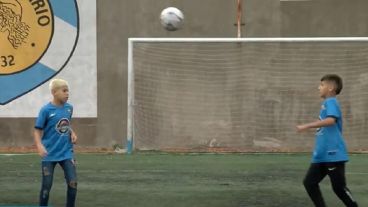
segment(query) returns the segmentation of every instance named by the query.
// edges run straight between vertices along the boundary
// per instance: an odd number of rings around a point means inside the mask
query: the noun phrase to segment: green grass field
[[[312,205],[302,185],[302,180],[309,165],[310,155],[306,154],[171,154],[149,153],[138,153],[131,155],[86,154],[77,154],[78,191],[77,206],[84,207],[98,206],[109,207],[113,206],[146,207],[307,207]],[[0,206],[26,206],[37,205],[38,195],[40,188],[40,160],[38,156],[33,154],[8,156],[0,155]],[[368,154],[356,154],[351,156],[351,161],[347,165],[347,175],[348,185],[361,207],[368,206]],[[64,206],[66,188],[61,168],[58,165],[50,198],[50,204],[55,207]],[[335,207],[343,206],[333,193],[328,178],[320,184],[328,206]]]

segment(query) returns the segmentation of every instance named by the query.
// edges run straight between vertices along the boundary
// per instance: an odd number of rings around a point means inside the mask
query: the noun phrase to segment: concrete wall
[[[236,1],[220,0],[154,0],[140,0],[136,1],[130,0],[111,0],[107,1],[101,0],[98,3],[98,97],[99,106],[98,111],[97,138],[96,143],[99,146],[121,141],[126,138],[127,112],[127,41],[129,37],[236,37],[237,33],[237,28],[233,25],[236,21]],[[254,36],[279,36],[279,20],[278,9],[279,1],[271,0],[263,0],[258,4],[256,0],[244,2],[252,6],[244,6],[245,14],[253,17],[249,19],[249,29],[243,29],[243,32],[251,34]],[[174,6],[180,8],[183,12],[185,16],[185,25],[181,30],[174,32],[167,32],[160,26],[159,15],[162,9],[169,6]],[[256,7],[257,12],[252,12],[251,7]],[[261,26],[255,27],[258,22],[265,26]],[[242,19],[248,19],[246,15]],[[252,29],[252,24],[255,29]]]
[[[89,146],[109,147],[117,143],[124,144],[126,138],[127,112],[127,39],[131,37],[236,37],[237,30],[234,24],[236,20],[236,0],[223,0],[97,0],[97,46],[98,52],[97,56],[98,66],[98,119],[75,119],[73,124],[80,137],[80,145]],[[368,1],[348,0],[281,1],[277,0],[243,0],[243,6],[245,27],[242,28],[243,36],[250,37],[308,36],[368,36],[368,14],[365,10],[368,6]],[[0,146],[26,146],[32,144],[31,131],[34,119],[0,119]],[[158,17],[161,10],[169,6],[175,6],[181,9],[185,15],[185,25],[183,29],[176,32],[167,32],[161,28]]]
[[[368,7],[368,2],[363,0],[318,0],[316,1],[281,1],[280,7],[281,23],[281,35],[284,36],[367,36],[368,32],[368,15],[366,11]]]

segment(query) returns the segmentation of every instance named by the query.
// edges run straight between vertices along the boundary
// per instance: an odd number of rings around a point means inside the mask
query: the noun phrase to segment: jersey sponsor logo
[[[17,98],[38,87],[61,71],[68,62],[74,51],[77,42],[79,30],[79,23],[78,10],[76,0],[0,0],[0,86],[1,90],[0,95],[0,104],[3,105]]]
[[[327,152],[329,156],[330,155],[336,155],[338,150],[332,150]]]
[[[70,121],[68,119],[64,118],[62,119],[60,119],[56,126],[56,131],[60,133],[61,134],[65,134],[69,132],[70,130]]]

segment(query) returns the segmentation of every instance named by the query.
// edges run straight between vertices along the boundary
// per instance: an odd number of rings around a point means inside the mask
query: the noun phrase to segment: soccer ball
[[[166,30],[170,31],[174,31],[180,29],[184,21],[184,16],[182,12],[178,9],[174,7],[169,7],[162,10],[160,17],[161,23]]]

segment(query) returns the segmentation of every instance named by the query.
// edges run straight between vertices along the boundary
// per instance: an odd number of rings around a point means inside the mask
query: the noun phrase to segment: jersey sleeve
[[[46,124],[47,118],[47,112],[43,107],[40,111],[35,123],[35,128],[38,129],[43,130]]]
[[[341,116],[341,114],[339,106],[335,99],[331,99],[331,100],[326,101],[325,105],[326,109],[326,116],[329,117],[340,118]]]

